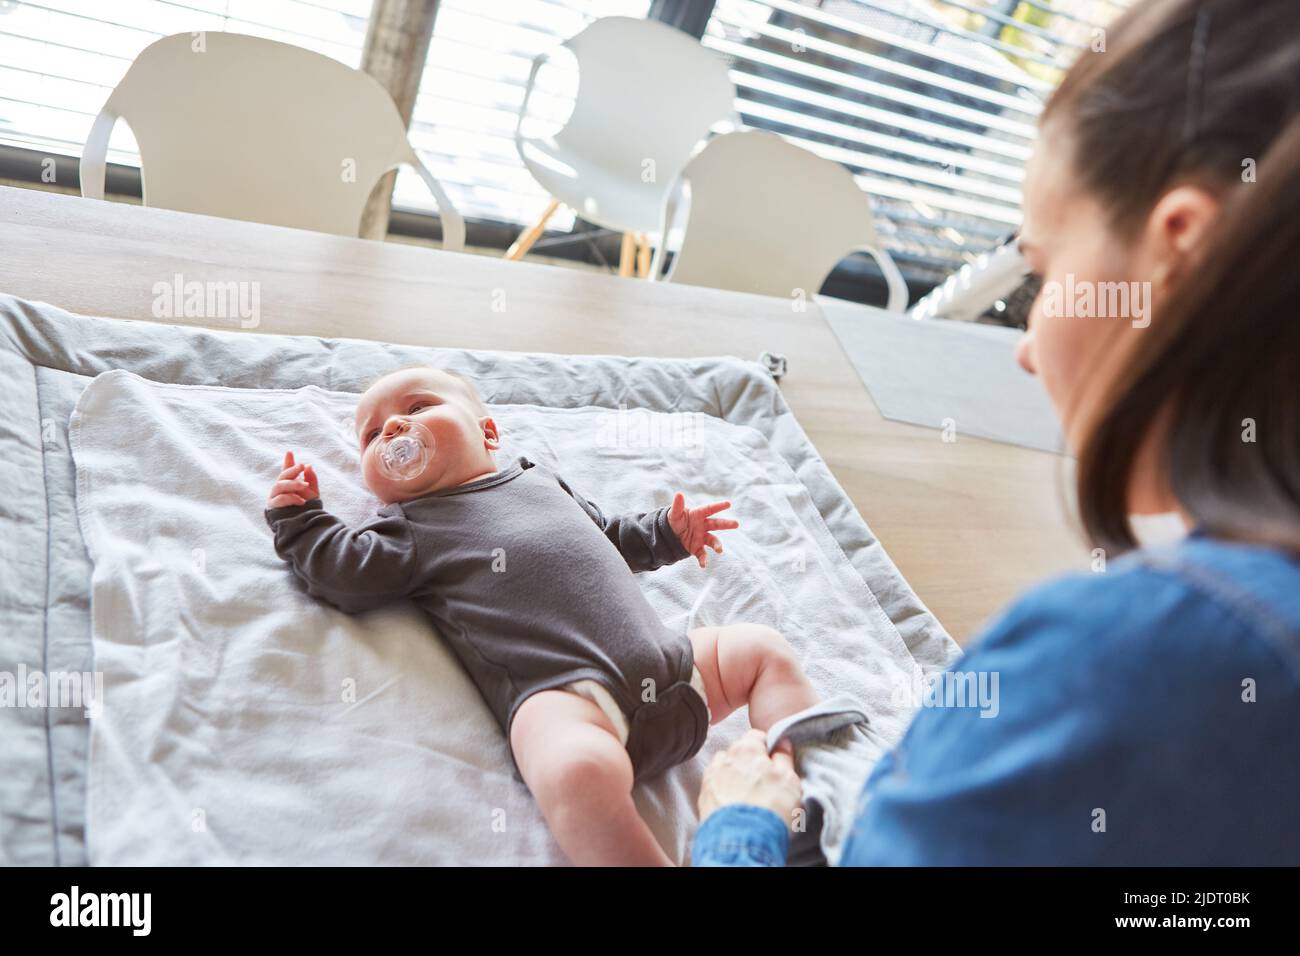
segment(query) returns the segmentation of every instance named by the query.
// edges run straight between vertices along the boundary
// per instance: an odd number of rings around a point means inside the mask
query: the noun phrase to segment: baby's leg
[[[704,681],[713,723],[718,723],[739,707],[748,704],[750,726],[765,731],[782,718],[812,706],[819,701],[819,696],[805,676],[792,648],[777,631],[762,624],[734,624],[725,626],[697,628],[690,633],[696,665]],[[789,741],[782,741],[782,748],[789,752]]]
[[[631,761],[607,715],[593,702],[568,691],[548,690],[529,696],[517,710],[510,731],[510,744],[522,777],[536,799],[555,839],[572,862],[578,865],[673,865],[641,818],[632,799],[633,771]]]

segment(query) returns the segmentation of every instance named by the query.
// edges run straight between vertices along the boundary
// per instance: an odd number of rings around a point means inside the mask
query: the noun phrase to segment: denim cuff
[[[789,848],[789,830],[785,821],[772,809],[744,804],[730,804],[721,807],[708,816],[697,830],[692,849],[692,866],[784,866]]]

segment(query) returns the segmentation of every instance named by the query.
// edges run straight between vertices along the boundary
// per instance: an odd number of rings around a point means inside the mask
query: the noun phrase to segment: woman
[[[1105,560],[1103,573],[1073,575],[1031,590],[992,624],[955,669],[1000,674],[1000,712],[987,720],[976,709],[922,708],[900,744],[872,772],[841,861],[850,864],[1300,864],[1300,118],[1300,5],[1293,0],[1147,0],[1111,26],[1103,52],[1085,52],[1047,104],[1026,176],[1021,250],[1044,284],[1017,355],[1047,390],[1077,457],[1077,496],[1083,530]],[[767,757],[760,734],[751,734],[715,760],[704,778],[695,865],[782,864],[799,785],[787,756]],[[1092,288],[1104,297],[1128,282],[1129,308],[1120,317],[1061,317],[1060,289]],[[1163,551],[1137,549],[1129,514],[1178,512],[1191,534]]]

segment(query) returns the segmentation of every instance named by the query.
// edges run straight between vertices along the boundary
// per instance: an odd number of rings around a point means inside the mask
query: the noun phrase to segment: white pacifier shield
[[[378,452],[381,473],[391,480],[403,481],[415,479],[426,469],[432,456],[435,441],[429,430],[419,423],[408,422],[392,438],[383,440]]]

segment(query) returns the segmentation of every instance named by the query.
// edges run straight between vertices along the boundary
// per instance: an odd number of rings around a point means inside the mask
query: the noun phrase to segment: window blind
[[[1105,0],[1030,4],[995,0],[718,0],[703,42],[731,60],[741,117],[748,126],[767,129],[849,168],[872,199],[882,240],[909,279],[936,281],[994,246],[1019,224],[1022,180],[1042,105],[1069,63],[1089,46],[1094,32],[1116,15],[1120,5]]]

